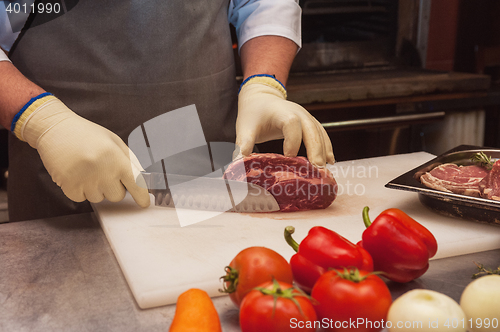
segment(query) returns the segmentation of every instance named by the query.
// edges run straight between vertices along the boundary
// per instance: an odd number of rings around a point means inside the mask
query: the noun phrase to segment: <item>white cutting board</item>
[[[284,228],[290,224],[296,228],[295,239],[299,242],[304,238],[311,227],[321,225],[330,228],[353,242],[359,241],[364,228],[361,213],[364,206],[369,206],[372,220],[385,209],[394,207],[401,209],[428,228],[437,238],[439,249],[435,258],[440,258],[500,248],[500,227],[446,217],[427,210],[419,201],[416,193],[384,188],[385,184],[396,177],[433,158],[430,153],[417,153],[341,162],[330,167],[339,185],[339,196],[328,209],[322,210],[287,213],[257,214],[215,213],[200,211],[183,211],[182,218],[193,218],[204,221],[185,227],[180,227],[175,209],[152,206],[146,209],[138,208],[129,195],[120,203],[103,202],[94,205],[94,209],[137,302],[142,309],[175,303],[181,293],[192,287],[204,289],[212,296],[222,295],[217,290],[222,287],[219,279],[224,273],[224,269],[239,251],[250,246],[265,246],[278,252],[288,259],[295,253],[283,239]]]

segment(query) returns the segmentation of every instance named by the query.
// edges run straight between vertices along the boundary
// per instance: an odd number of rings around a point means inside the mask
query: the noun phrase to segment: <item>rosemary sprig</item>
[[[479,263],[474,262],[474,263],[477,267],[479,272],[473,274],[472,279],[476,279],[484,275],[491,275],[495,274],[500,275],[500,266],[495,270],[493,270],[489,268],[484,267],[484,265]]]
[[[488,157],[485,153],[481,151],[473,155],[470,159],[473,162],[478,163],[482,166],[489,170],[491,170],[492,167],[494,162],[491,159],[491,157]]]

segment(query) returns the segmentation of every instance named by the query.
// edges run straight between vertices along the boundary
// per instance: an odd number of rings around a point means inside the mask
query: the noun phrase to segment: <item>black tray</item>
[[[417,167],[398,177],[386,184],[387,188],[409,191],[418,193],[419,200],[425,206],[431,210],[443,215],[450,216],[482,223],[494,224],[500,226],[500,201],[463,195],[441,191],[436,189],[428,188],[420,182],[419,177],[426,172],[441,164],[448,163],[452,163],[460,165],[471,165],[470,157],[476,153],[482,151],[493,159],[500,159],[500,149],[489,148],[465,145],[461,145],[439,156],[424,164]]]

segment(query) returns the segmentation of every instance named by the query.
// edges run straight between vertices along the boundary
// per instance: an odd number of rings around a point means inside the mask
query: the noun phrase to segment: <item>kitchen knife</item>
[[[199,210],[239,212],[272,212],[281,210],[276,200],[267,190],[262,187],[252,183],[224,179],[220,177],[215,178],[206,176],[200,177],[159,173],[149,173],[143,172],[142,174],[149,192],[155,197],[155,205],[157,206]]]

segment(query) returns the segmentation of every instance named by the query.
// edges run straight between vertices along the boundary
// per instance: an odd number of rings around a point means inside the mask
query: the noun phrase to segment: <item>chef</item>
[[[195,104],[206,141],[236,142],[235,158],[252,153],[255,143],[284,138],[283,153],[295,157],[303,140],[309,161],[321,167],[334,162],[332,147],[325,130],[304,108],[286,100],[286,83],[290,66],[300,46],[300,8],[296,0],[217,0],[163,1],[81,0],[70,11],[57,17],[46,15],[35,6],[20,34],[12,34],[4,8],[0,7],[0,46],[7,52],[0,51],[0,124],[14,133],[9,138],[8,206],[10,221],[51,217],[92,211],[89,202],[121,201],[127,190],[139,206],[148,207],[150,199],[147,190],[137,185],[133,176],[141,168],[124,142],[133,129],[162,113]],[[235,68],[232,50],[229,22],[236,27],[244,77],[244,82],[238,91],[235,81]]]

